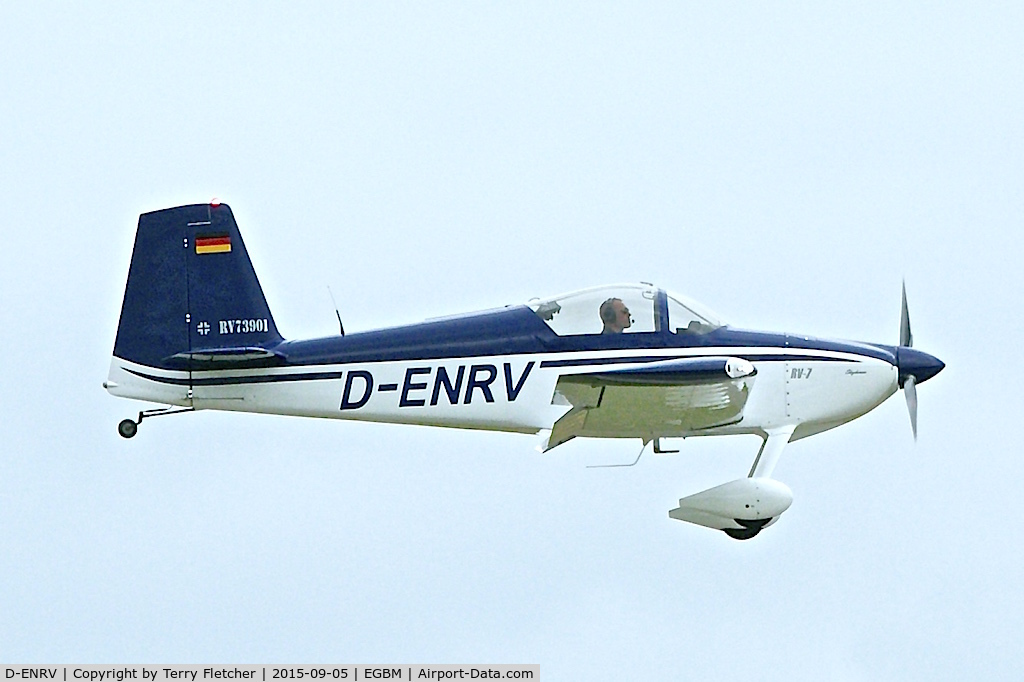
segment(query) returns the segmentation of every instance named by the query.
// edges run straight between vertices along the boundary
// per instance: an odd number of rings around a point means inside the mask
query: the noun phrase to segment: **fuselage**
[[[664,437],[762,432],[777,425],[795,424],[793,440],[829,429],[867,413],[895,392],[899,386],[898,347],[720,327],[703,333],[682,333],[665,329],[638,333],[559,336],[528,306],[509,307],[395,328],[308,340],[281,342],[262,357],[228,363],[182,359],[176,368],[152,368],[114,357],[107,389],[116,395],[196,408],[534,433],[547,429],[570,409],[558,396],[555,383],[565,375],[615,369],[675,358],[726,356],[746,359],[756,370],[740,420],[695,431],[666,418],[653,430],[615,433],[614,437]],[[671,406],[671,392],[664,399]]]

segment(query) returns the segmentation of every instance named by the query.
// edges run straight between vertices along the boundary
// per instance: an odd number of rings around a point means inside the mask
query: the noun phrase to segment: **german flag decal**
[[[195,242],[195,252],[199,255],[217,253],[226,253],[231,251],[231,243],[229,234],[220,234],[216,235],[197,235]]]

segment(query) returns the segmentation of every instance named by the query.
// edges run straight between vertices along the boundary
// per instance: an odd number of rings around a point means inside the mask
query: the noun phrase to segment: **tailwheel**
[[[182,408],[174,407],[167,407],[150,410],[146,410],[139,412],[137,420],[125,419],[120,422],[118,426],[118,432],[121,437],[129,439],[135,436],[138,430],[139,425],[143,419],[158,416],[162,416],[194,411],[194,407],[186,407]]]
[[[138,428],[138,424],[130,419],[125,419],[120,422],[118,426],[118,432],[121,437],[128,439],[133,437],[136,435]]]

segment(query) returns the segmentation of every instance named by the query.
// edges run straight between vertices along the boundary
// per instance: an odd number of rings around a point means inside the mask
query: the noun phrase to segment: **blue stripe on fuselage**
[[[736,348],[734,355],[753,362],[776,361],[841,361],[814,352],[835,352],[873,358],[896,365],[895,347],[733,329],[726,326],[704,334],[660,332],[601,335],[558,336],[526,306],[517,306],[401,327],[302,341],[283,342],[271,349],[277,357],[251,363],[226,365],[222,369],[258,369],[408,361],[453,360],[486,357],[565,353],[679,349],[689,351],[678,356],[666,355],[604,354],[600,356],[559,358],[542,361],[542,368],[600,366],[609,364],[654,362],[679,357],[689,357],[704,347],[721,356]],[[139,375],[158,382],[200,386],[338,379],[341,372],[276,373],[229,377],[205,377],[203,372],[195,371],[191,380],[184,378],[169,379],[150,375]],[[395,391],[398,385],[383,384],[377,390]]]

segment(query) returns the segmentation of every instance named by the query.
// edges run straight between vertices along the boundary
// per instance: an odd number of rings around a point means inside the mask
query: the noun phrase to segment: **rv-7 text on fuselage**
[[[254,412],[541,434],[543,451],[576,437],[636,438],[660,451],[660,438],[757,433],[763,442],[747,477],[680,499],[670,517],[722,530],[736,538],[751,538],[790,507],[792,492],[770,476],[785,443],[836,427],[868,412],[903,387],[916,436],[916,385],[939,373],[944,363],[913,348],[904,292],[899,345],[869,344],[739,330],[722,324],[712,312],[694,302],[647,284],[598,287],[502,308],[389,329],[307,340],[285,340],[278,332],[229,206],[201,203],[141,215],[108,379],[104,385],[112,395],[164,404],[118,425],[121,436],[131,438],[144,417],[196,409]]]

